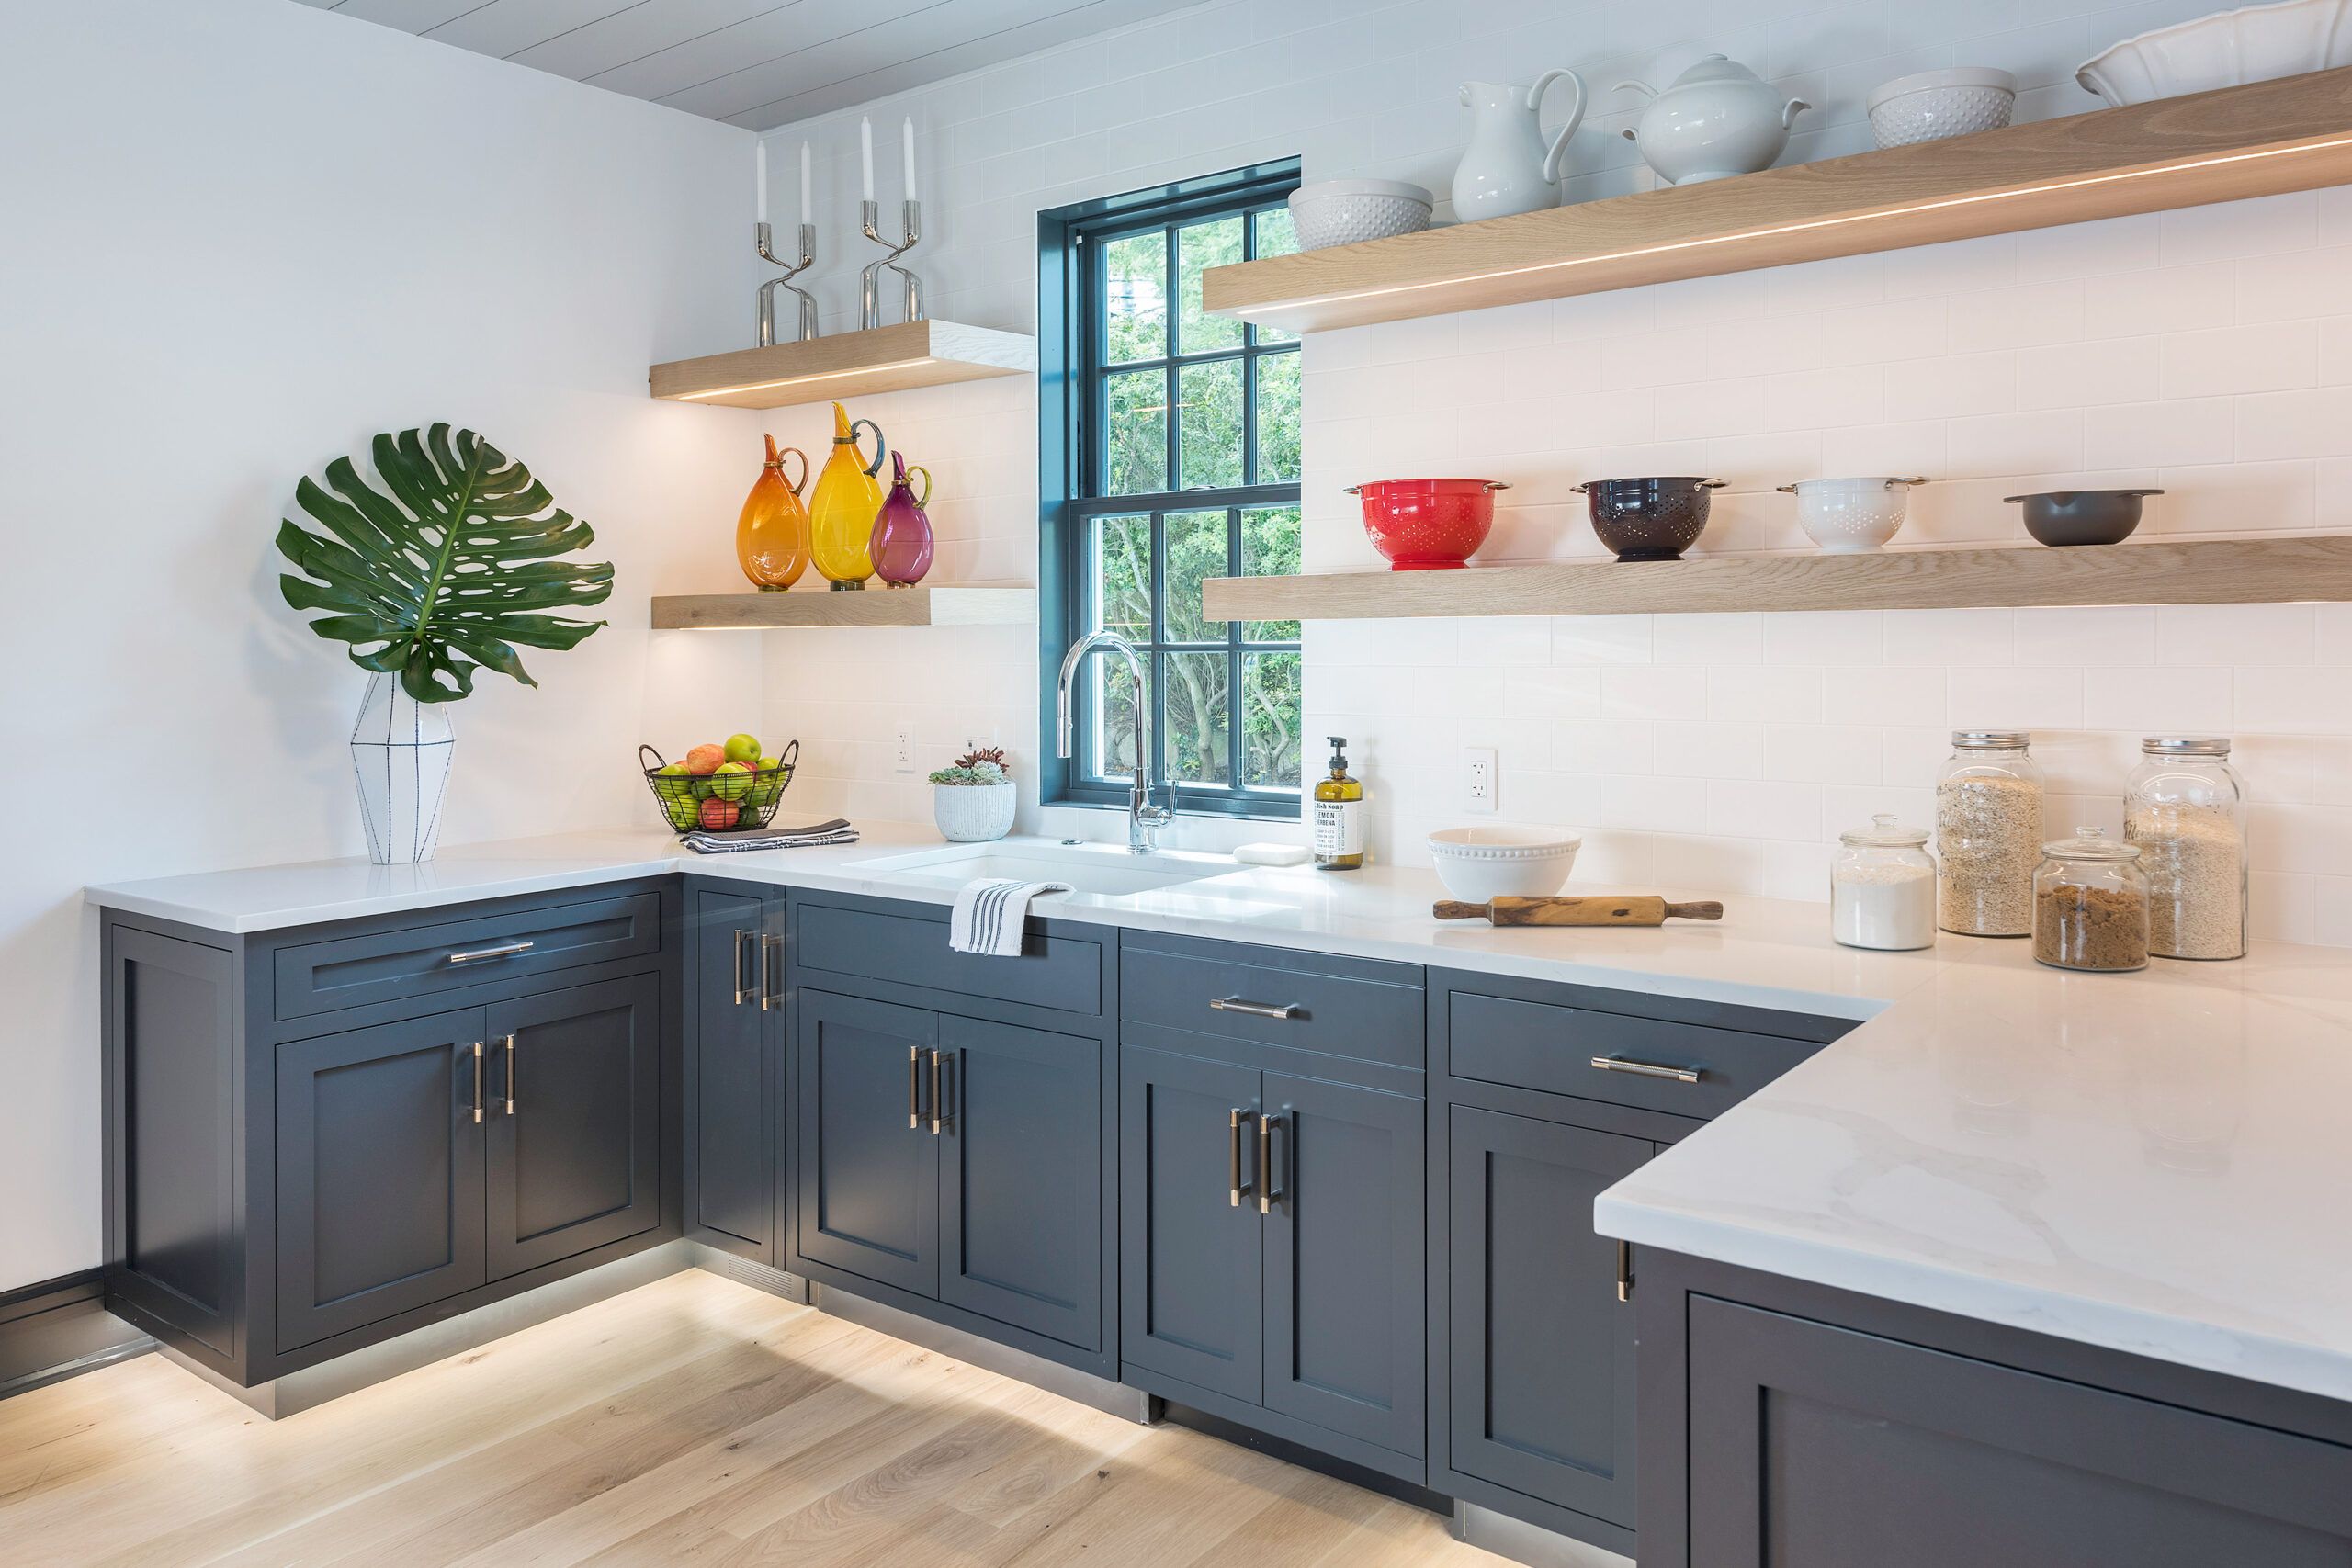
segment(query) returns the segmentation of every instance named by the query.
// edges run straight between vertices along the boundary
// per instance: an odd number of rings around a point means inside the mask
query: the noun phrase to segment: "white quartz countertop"
[[[1430,919],[1441,888],[1430,872],[1374,865],[1354,874],[1249,867],[1148,894],[1057,897],[1036,908],[1051,917],[1864,1020],[1862,1026],[1602,1194],[1596,1226],[1612,1236],[2309,1392],[2352,1399],[2352,953],[2266,944],[2238,964],[2159,964],[2135,976],[2070,976],[2035,965],[2024,942],[1947,938],[1918,954],[1865,953],[1830,942],[1826,906],[1732,897],[1720,924],[1670,923],[1658,929],[1509,931]],[[940,842],[927,829],[862,823],[861,844],[704,858],[660,832],[623,831],[446,848],[430,865],[390,869],[348,860],[90,887],[91,903],[222,932],[242,933],[671,872],[944,903],[954,893],[856,864]],[[1644,888],[1679,897],[1711,897],[1704,889]]]

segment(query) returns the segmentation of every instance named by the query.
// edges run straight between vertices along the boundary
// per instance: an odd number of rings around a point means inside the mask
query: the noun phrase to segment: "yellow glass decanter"
[[[832,450],[817,480],[810,504],[813,560],[833,589],[860,589],[875,570],[870,549],[871,534],[886,497],[876,477],[887,449],[882,431],[869,420],[851,420],[841,403],[832,404],[835,425]],[[872,433],[876,444],[872,459],[865,462],[855,438],[860,425]]]
[[[773,435],[765,435],[765,462],[740,513],[736,537],[738,559],[748,579],[762,592],[780,592],[790,588],[802,575],[810,555],[810,518],[799,496],[810,477],[808,457],[798,448],[778,448]],[[798,457],[802,469],[798,479],[787,484],[782,474],[784,457]]]

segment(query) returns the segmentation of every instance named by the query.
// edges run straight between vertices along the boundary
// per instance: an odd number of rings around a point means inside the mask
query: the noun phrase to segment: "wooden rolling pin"
[[[1634,896],[1612,898],[1595,897],[1506,897],[1484,904],[1442,900],[1432,907],[1437,919],[1487,919],[1493,926],[1588,927],[1616,926],[1656,927],[1670,918],[1716,921],[1724,916],[1720,902],[1670,903],[1657,896]]]

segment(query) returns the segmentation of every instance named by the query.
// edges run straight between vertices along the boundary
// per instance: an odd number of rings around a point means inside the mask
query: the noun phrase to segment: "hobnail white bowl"
[[[2285,0],[2207,16],[2124,39],[2081,65],[2075,76],[2081,85],[2114,105],[2129,105],[2352,64],[2352,4],[2346,0]]]
[[[1868,101],[1868,115],[1877,144],[1883,149],[1971,134],[2010,125],[2018,95],[2014,76],[1998,69],[1969,67],[1925,72],[1891,80],[1872,91]]]
[[[1906,513],[1909,488],[1929,481],[1918,477],[1877,476],[1804,480],[1777,487],[1797,497],[1798,521],[1809,538],[1825,553],[1866,553],[1878,550],[1900,530]]]
[[[1421,231],[1429,226],[1435,200],[1426,188],[1400,182],[1352,179],[1317,182],[1300,186],[1287,199],[1301,250],[1315,250]]]
[[[1507,896],[1541,897],[1556,893],[1567,880],[1582,840],[1579,835],[1556,830],[1497,825],[1442,829],[1430,833],[1426,840],[1442,883],[1456,899],[1479,903]]]

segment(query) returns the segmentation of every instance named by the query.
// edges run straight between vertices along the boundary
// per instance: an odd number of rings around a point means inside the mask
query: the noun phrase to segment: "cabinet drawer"
[[[1041,934],[1033,925],[1024,936],[1022,955],[1014,959],[958,953],[949,949],[947,919],[817,904],[802,904],[797,908],[797,963],[803,969],[1094,1016],[1102,1013],[1102,948],[1091,941]]]
[[[1689,1116],[1710,1117],[1727,1109],[1822,1049],[1807,1041],[1457,991],[1448,1006],[1448,1062],[1453,1076]],[[1695,1080],[1593,1066],[1595,1057],[1616,1058],[1639,1066],[1696,1075]]]
[[[1415,966],[1334,957],[1253,945],[1130,934],[1123,944],[1120,993],[1122,1018],[1138,1022],[1419,1069],[1425,1065],[1422,971]]]
[[[661,942],[659,896],[648,892],[516,910],[431,925],[409,927],[280,948],[274,954],[274,1017],[283,1020],[452,990],[458,987],[656,953]]]

